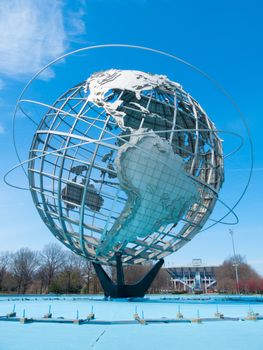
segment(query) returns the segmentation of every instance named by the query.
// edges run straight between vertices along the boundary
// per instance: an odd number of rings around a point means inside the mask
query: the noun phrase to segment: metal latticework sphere
[[[177,250],[190,240],[203,227],[215,205],[224,178],[222,146],[214,125],[201,107],[180,85],[169,80],[164,76],[135,71],[112,70],[94,74],[86,81],[70,89],[58,99],[42,119],[34,136],[30,150],[28,171],[30,188],[34,202],[44,222],[58,239],[77,253],[95,261],[103,263],[114,263],[113,255],[117,250],[122,252],[123,262],[138,264],[150,259],[159,259]]]

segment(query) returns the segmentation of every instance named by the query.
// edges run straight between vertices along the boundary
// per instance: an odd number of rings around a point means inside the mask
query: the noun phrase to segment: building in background
[[[216,266],[208,266],[202,262],[202,259],[192,259],[192,263],[188,266],[183,266],[179,267],[177,266],[165,267],[166,271],[169,273],[174,291],[182,292],[197,293],[204,293],[213,292],[216,288],[216,283],[217,283],[215,274]]]

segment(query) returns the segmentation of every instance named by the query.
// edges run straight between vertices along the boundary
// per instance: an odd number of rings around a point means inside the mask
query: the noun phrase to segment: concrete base
[[[21,317],[23,318],[19,318],[21,319],[19,320],[21,324],[31,323],[32,321],[31,317],[30,319],[29,319],[25,317]]]
[[[73,319],[73,324],[79,325],[84,321],[80,319],[75,319],[74,321]]]

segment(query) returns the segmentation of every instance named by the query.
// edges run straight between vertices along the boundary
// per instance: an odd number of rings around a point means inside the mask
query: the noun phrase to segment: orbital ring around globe
[[[161,258],[176,251],[193,238],[197,233],[212,227],[218,223],[235,224],[239,221],[234,210],[245,194],[251,178],[253,163],[252,142],[248,128],[240,111],[232,97],[215,81],[204,72],[176,56],[157,50],[138,46],[115,44],[88,47],[73,51],[58,58],[43,68],[31,79],[22,92],[17,103],[14,116],[13,133],[15,149],[20,163],[6,174],[21,166],[26,174],[24,166],[27,162],[31,185],[30,190],[40,215],[53,234],[63,243],[79,254],[102,263],[112,263],[112,258],[118,249],[124,249],[124,262],[134,264]],[[246,185],[234,206],[229,207],[217,196],[224,179],[220,169],[223,165],[220,160],[228,157],[239,150],[243,143],[242,137],[235,133],[216,129],[198,103],[178,85],[160,76],[156,76],[136,71],[123,71],[111,70],[94,76],[87,89],[87,84],[79,84],[71,89],[73,95],[79,93],[79,86],[91,94],[90,86],[103,78],[106,82],[128,74],[130,78],[152,81],[157,79],[169,93],[158,97],[160,100],[159,105],[166,103],[171,110],[174,104],[174,120],[176,120],[176,103],[181,103],[181,111],[178,118],[192,108],[192,116],[203,121],[196,125],[188,124],[184,130],[185,120],[181,120],[180,129],[169,129],[165,123],[165,129],[154,127],[151,133],[148,123],[146,105],[139,101],[148,98],[148,108],[152,97],[146,92],[137,97],[138,92],[128,93],[115,91],[113,95],[105,98],[114,104],[105,103],[104,125],[99,127],[86,119],[87,115],[80,113],[72,115],[64,110],[59,97],[53,106],[36,101],[23,99],[24,94],[34,80],[46,69],[66,57],[80,52],[109,47],[120,47],[150,51],[177,60],[206,77],[224,94],[238,113],[248,134],[251,154],[251,167]],[[49,108],[56,116],[49,126],[49,130],[38,129],[38,135],[34,137],[33,144],[28,161],[21,162],[15,138],[15,128],[16,114],[19,109],[35,124],[35,120],[22,109],[21,103],[39,104]],[[216,135],[223,132],[239,137],[242,141],[235,150],[223,157],[220,141]],[[76,148],[75,155],[82,156],[81,151],[88,145],[94,144],[96,149],[88,166],[79,160],[81,165],[74,166],[73,157],[66,154],[68,150]],[[76,125],[80,121],[92,125],[93,130],[100,129],[99,140],[85,140],[86,131],[78,138],[73,132],[78,132]],[[53,128],[58,114],[64,124],[65,114],[76,119],[69,128],[70,136]],[[119,111],[120,101],[135,115],[139,114],[143,121],[140,127],[128,118],[124,124],[124,113]],[[229,210],[220,220],[214,220],[209,218],[217,200]],[[103,154],[107,167],[98,167],[96,160],[99,148],[109,148],[110,152]],[[37,193],[39,188],[44,190],[53,185],[53,191],[60,199],[58,203],[46,193]],[[102,189],[106,186],[117,191],[109,206],[107,194]],[[168,193],[162,193],[163,189],[156,181],[160,182],[162,176],[167,183]],[[139,221],[141,224],[145,215],[145,230],[136,237]],[[136,132],[116,134],[120,125],[127,131],[127,126]],[[199,157],[208,168],[212,163],[219,171],[208,170],[200,165]],[[178,190],[171,186],[171,174],[178,179]],[[231,213],[237,219],[232,223],[222,221]],[[50,116],[46,115],[41,122],[44,129],[50,121]],[[55,137],[66,137],[64,146],[58,145]],[[150,177],[147,173],[157,159],[160,166],[156,166]],[[182,211],[177,210],[172,204],[178,199]],[[189,172],[186,177],[179,155],[184,158],[184,167]],[[62,177],[63,167],[67,167],[67,181]],[[46,173],[44,167],[52,163],[53,170]],[[121,185],[122,196],[119,196],[120,189],[113,180],[118,180]],[[80,143],[70,145],[71,139],[80,139]],[[155,214],[155,227],[148,217]],[[53,177],[53,183],[46,183],[45,177]],[[62,167],[58,176],[58,163],[62,158]],[[157,125],[160,117],[151,113]],[[214,223],[202,229],[208,219]],[[56,155],[57,159],[51,162],[47,157]],[[65,106],[69,99],[68,90],[65,94]],[[99,105],[95,120],[100,120]],[[174,145],[185,144],[184,150]],[[44,152],[37,155],[42,144]],[[90,175],[94,172],[93,165],[97,170],[96,176]],[[169,101],[172,89],[175,97]],[[137,174],[129,165],[140,170]],[[117,100],[118,107],[111,109]],[[104,220],[104,225],[98,224],[99,220]],[[216,150],[208,150],[208,144]],[[203,154],[197,154],[201,146]],[[193,158],[189,156],[191,146]],[[76,222],[76,211],[80,215]],[[116,118],[113,124],[111,114]],[[40,139],[44,133],[47,139]],[[46,151],[45,147],[50,147],[51,151]],[[50,137],[54,144],[49,145]],[[188,175],[194,172],[195,178]],[[129,195],[122,199],[123,193]],[[156,111],[161,109],[155,104]],[[113,163],[113,152],[116,156]],[[55,226],[58,221],[61,227]],[[89,225],[85,220],[89,217]],[[208,128],[202,129],[201,124]],[[89,214],[85,211],[88,206]],[[118,147],[123,149],[120,153]],[[88,176],[83,176],[82,171]]]

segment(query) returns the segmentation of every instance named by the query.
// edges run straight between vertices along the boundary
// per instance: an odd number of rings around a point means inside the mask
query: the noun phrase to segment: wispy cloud
[[[68,49],[71,42],[78,40],[78,37],[85,33],[85,24],[82,17],[85,13],[85,6],[83,2],[79,0],[79,10],[74,12],[68,13],[62,1],[46,0],[11,0],[1,2],[0,13],[0,75],[18,78],[34,73],[51,60],[62,54]]]

